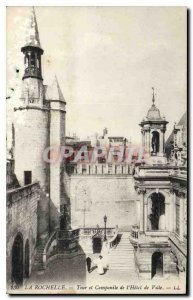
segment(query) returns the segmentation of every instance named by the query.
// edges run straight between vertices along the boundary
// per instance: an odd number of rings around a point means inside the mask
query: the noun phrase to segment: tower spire
[[[32,46],[41,48],[40,40],[39,35],[37,23],[35,11],[35,9],[33,6],[30,10],[30,13],[28,22],[26,30],[26,36],[25,40],[26,42],[25,46]]]
[[[41,56],[43,53],[40,43],[39,35],[34,6],[30,9],[30,13],[29,20],[27,25],[26,34],[26,41],[25,45],[21,48],[21,50],[24,54],[24,67],[25,65],[23,79],[28,78],[36,78],[42,80],[41,60]]]

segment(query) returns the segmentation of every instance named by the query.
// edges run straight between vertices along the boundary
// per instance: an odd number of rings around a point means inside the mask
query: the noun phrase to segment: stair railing
[[[109,248],[111,248],[115,246],[116,244],[117,246],[118,240],[118,230],[116,227],[114,234],[112,238],[108,240]]]
[[[43,268],[46,269],[46,265],[48,257],[48,251],[52,243],[56,238],[57,231],[54,231],[50,236],[44,248],[43,255]]]
[[[139,235],[139,229],[138,225],[133,225],[131,228],[131,237],[135,239],[138,239]]]

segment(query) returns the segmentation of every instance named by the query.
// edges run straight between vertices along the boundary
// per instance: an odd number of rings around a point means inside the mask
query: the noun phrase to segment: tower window
[[[32,172],[30,171],[24,171],[24,185],[27,185],[32,183]]]

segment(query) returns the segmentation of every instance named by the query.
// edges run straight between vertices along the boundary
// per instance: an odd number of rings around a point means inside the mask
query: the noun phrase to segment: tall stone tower
[[[148,111],[147,115],[139,125],[143,128],[141,129],[142,137],[142,145],[145,149],[146,157],[156,156],[161,157],[165,156],[164,155],[165,134],[167,122],[164,117],[161,117],[159,109],[155,106],[155,99],[154,88],[153,89],[152,104],[151,108]]]
[[[65,143],[65,113],[66,115],[65,107],[66,103],[61,90],[56,75],[54,81],[52,85],[47,87],[45,94],[46,101],[50,102],[49,103],[50,114],[49,133],[50,148],[51,154],[53,150],[55,158],[57,159],[50,163],[50,193],[51,203],[53,207],[53,211],[51,208],[51,228],[59,227],[60,213],[60,209],[64,204],[65,200],[64,199],[63,187],[64,183],[64,179],[63,177],[64,173],[62,157],[60,157],[60,152],[62,155],[62,147]],[[56,211],[57,213],[53,212]]]
[[[43,53],[40,42],[36,18],[34,8],[31,11],[29,22],[29,26],[25,45],[20,49],[24,55],[24,74],[22,80],[21,107],[15,107],[15,172],[20,184],[23,185],[28,184],[35,181],[39,181],[42,188],[47,192],[49,192],[49,175],[47,163],[43,159],[43,152],[49,144],[48,126],[49,110],[44,101],[44,90],[42,74],[41,60],[41,56]]]
[[[25,45],[21,49],[24,56],[24,73],[22,81],[21,104],[14,108],[15,112],[15,173],[21,186],[39,181],[42,190],[42,194],[39,203],[38,213],[39,223],[39,232],[41,237],[47,234],[60,226],[60,212],[61,204],[64,204],[65,200],[62,192],[64,184],[63,181],[63,163],[60,159],[53,163],[45,160],[46,154],[50,151],[50,147],[54,147],[55,151],[60,150],[61,146],[64,146],[65,138],[65,105],[66,103],[56,77],[51,86],[43,85],[41,57],[44,51],[41,47],[40,42],[36,18],[34,9],[32,9],[30,15],[28,32]]]

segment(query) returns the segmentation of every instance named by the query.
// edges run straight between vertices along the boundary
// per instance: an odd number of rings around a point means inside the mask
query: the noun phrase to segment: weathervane
[[[155,96],[156,94],[154,92],[154,87],[152,87],[153,95],[152,101],[153,103],[153,107],[155,104],[154,105],[155,100]]]

